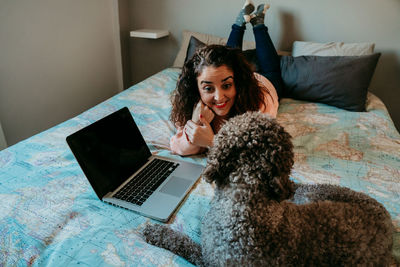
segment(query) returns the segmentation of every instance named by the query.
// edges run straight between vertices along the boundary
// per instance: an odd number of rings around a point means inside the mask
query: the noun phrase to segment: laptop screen
[[[106,194],[113,191],[144,164],[151,155],[151,153],[144,140],[128,109],[124,107],[67,137],[67,142],[79,164],[96,193],[100,199]]]

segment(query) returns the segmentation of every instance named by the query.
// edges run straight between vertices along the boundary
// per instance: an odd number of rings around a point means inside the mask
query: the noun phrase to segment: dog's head
[[[215,182],[217,187],[221,188],[228,184],[241,184],[254,185],[265,189],[267,195],[272,199],[280,201],[288,198],[294,193],[293,183],[289,178],[290,172],[294,162],[293,145],[291,141],[291,136],[273,119],[268,115],[258,112],[247,112],[232,118],[224,124],[214,139],[214,145],[209,151],[207,161],[207,166],[203,173],[203,177],[210,183]]]

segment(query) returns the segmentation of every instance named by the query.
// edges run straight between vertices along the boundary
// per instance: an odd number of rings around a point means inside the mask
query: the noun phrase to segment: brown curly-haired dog
[[[390,215],[382,205],[367,195],[353,191],[347,188],[331,185],[294,185],[289,176],[293,163],[293,147],[290,135],[273,119],[259,112],[248,112],[229,120],[215,137],[214,145],[208,153],[207,166],[203,174],[206,181],[216,184],[215,194],[208,212],[202,222],[201,245],[197,244],[184,235],[161,225],[148,225],[144,231],[147,242],[166,248],[197,265],[216,266],[351,266],[356,265],[387,266],[391,259],[392,235],[392,225]],[[292,199],[294,192],[296,186],[296,193]]]

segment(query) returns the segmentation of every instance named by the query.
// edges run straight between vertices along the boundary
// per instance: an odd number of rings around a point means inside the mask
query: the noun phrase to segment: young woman
[[[249,111],[259,111],[270,114],[272,117],[276,117],[279,104],[277,91],[281,91],[282,83],[280,72],[279,58],[269,36],[267,28],[264,24],[264,15],[269,6],[260,5],[253,14],[254,4],[248,0],[239,14],[228,39],[227,46],[211,45],[200,48],[184,65],[182,72],[177,83],[177,87],[172,96],[172,105],[171,120],[177,128],[177,133],[170,139],[171,151],[182,156],[202,153],[209,147],[213,145],[214,134],[218,132],[224,121],[236,115]],[[250,21],[253,26],[256,44],[256,52],[260,70],[260,74],[253,72],[252,68],[242,54],[241,49],[245,28],[245,24]]]

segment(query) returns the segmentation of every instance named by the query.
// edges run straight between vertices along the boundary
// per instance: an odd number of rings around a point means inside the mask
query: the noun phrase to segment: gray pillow
[[[191,36],[190,39],[186,53],[185,61],[184,61],[186,64],[186,61],[190,60],[193,56],[198,48],[199,48],[206,45],[206,44],[196,38],[197,37]]]
[[[297,57],[287,56],[282,56],[280,60],[282,76],[285,88],[283,97],[287,97],[297,99],[323,103],[351,111],[365,111],[365,107],[368,88],[380,55],[379,53],[362,56],[301,56]]]

